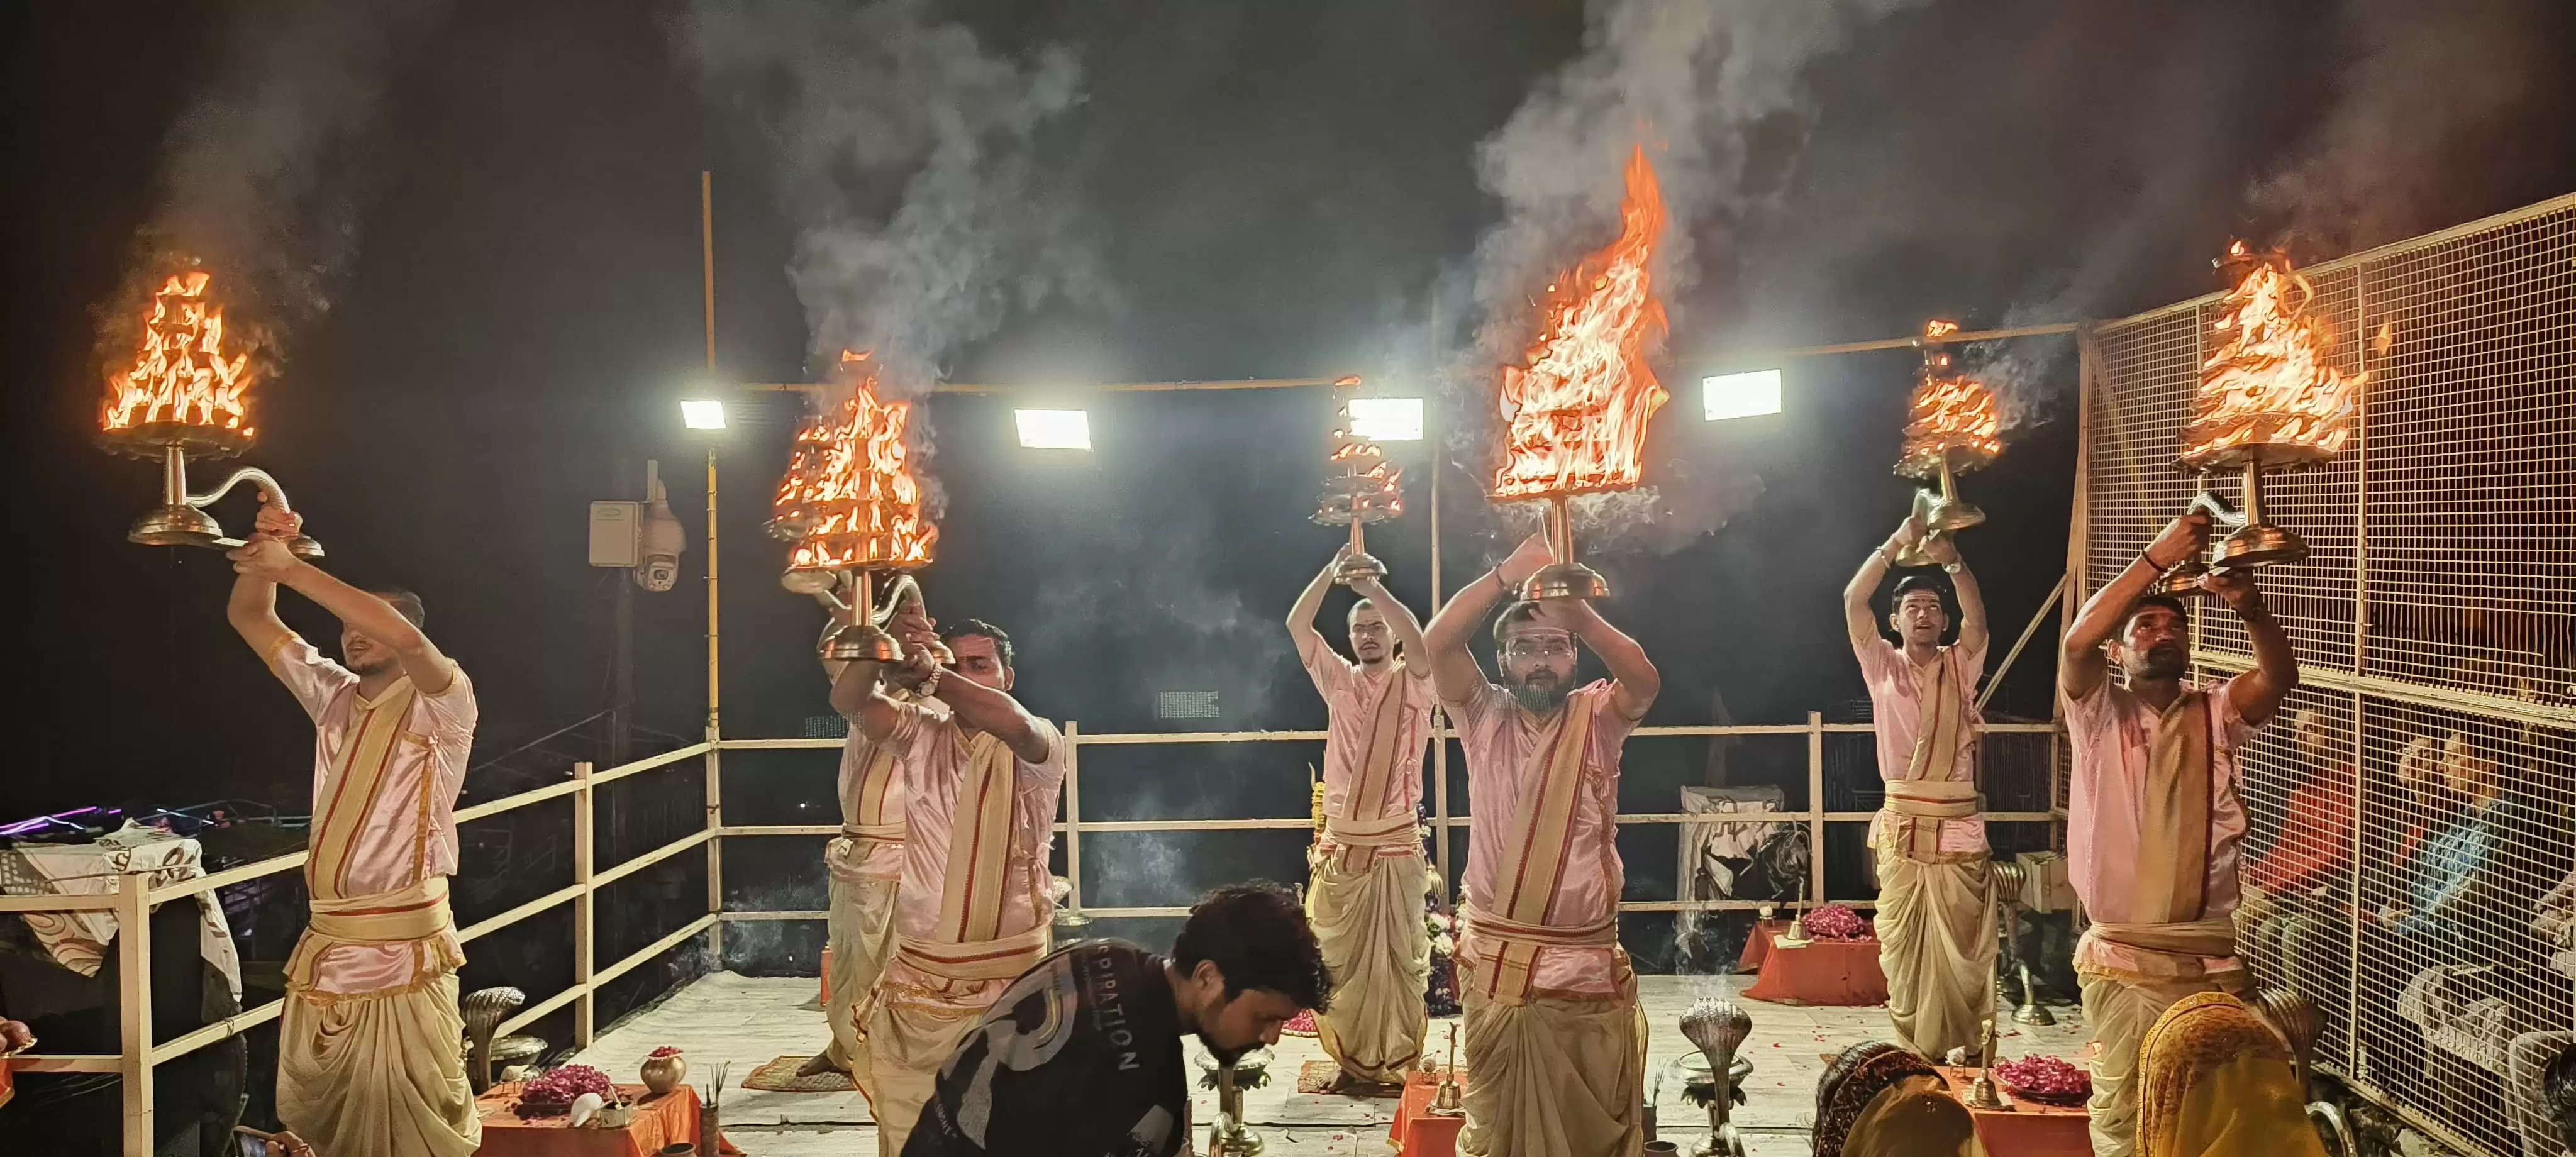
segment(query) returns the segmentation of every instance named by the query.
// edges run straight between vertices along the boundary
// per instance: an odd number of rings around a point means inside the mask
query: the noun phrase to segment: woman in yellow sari
[[[2285,1041],[2233,995],[2213,992],[2189,995],[2162,1014],[2142,1040],[2140,1062],[2139,1140],[2142,1157],[2324,1157],[2324,1147],[2305,1113],[2305,1092]]]

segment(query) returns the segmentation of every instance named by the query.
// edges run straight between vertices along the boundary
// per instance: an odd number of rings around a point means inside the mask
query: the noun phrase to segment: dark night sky
[[[1979,325],[2121,314],[2212,289],[2207,260],[2236,232],[2290,240],[2314,260],[2576,188],[2565,149],[2567,16],[2548,3],[2461,4],[2450,38],[2406,29],[2413,5],[1948,3],[1899,12],[1815,64],[1794,159],[1775,141],[1777,196],[1700,234],[1703,272],[1675,313],[1653,456],[1685,492],[1760,490],[1722,530],[1599,555],[1620,593],[1607,612],[1645,636],[1668,676],[1653,722],[1704,722],[1715,689],[1743,722],[1789,721],[1860,692],[1835,616],[1840,583],[1903,509],[1904,486],[1888,476],[1913,359],[1900,352],[1792,364],[1787,414],[1714,428],[1698,421],[1696,377],[1749,346],[1896,336],[1937,314]],[[798,379],[807,343],[766,137],[674,56],[667,5],[460,3],[393,54],[378,115],[330,164],[353,191],[354,248],[323,315],[294,327],[290,362],[253,396],[262,439],[247,459],[280,475],[339,573],[422,591],[434,634],[477,678],[487,754],[600,709],[607,701],[611,575],[582,565],[585,503],[630,494],[657,455],[693,544],[679,591],[638,598],[638,689],[645,724],[694,736],[703,693],[703,451],[678,435],[672,401],[701,376],[696,172],[715,171],[720,372],[735,381]],[[1117,300],[1028,310],[951,359],[954,380],[1055,382],[1361,373],[1395,383],[1432,360],[1421,320],[1495,217],[1473,159],[1538,78],[1581,49],[1582,9],[1560,0],[980,3],[944,7],[1004,54],[1060,42],[1081,61],[1085,101],[1057,127],[1049,179],[1083,206]],[[21,8],[13,62],[10,524],[19,542],[21,704],[0,819],[99,800],[177,804],[236,794],[301,809],[310,731],[221,621],[229,571],[214,554],[127,545],[121,531],[156,492],[149,468],[96,451],[92,309],[124,279],[170,124],[196,97],[225,11],[104,3]],[[1319,393],[1125,397],[1093,404],[1098,453],[1082,464],[1035,462],[1008,441],[1004,406],[945,397],[929,406],[949,508],[939,564],[925,574],[935,614],[990,617],[1019,635],[1027,702],[1092,731],[1151,729],[1155,689],[1218,688],[1228,729],[1320,725],[1276,620],[1334,540],[1306,522],[1322,442]],[[782,459],[789,410],[776,402],[724,442],[726,733],[777,737],[827,708],[809,656],[816,612],[774,586],[782,552],[756,531]],[[1966,485],[1993,518],[1966,540],[2006,637],[2031,613],[2064,557],[2074,358],[2064,342],[2033,343],[2007,458]],[[1447,582],[1470,578],[1500,540],[1465,461],[1443,474]],[[2295,157],[2323,155],[2309,174],[2376,173],[2366,212],[2248,193]],[[1408,599],[1427,595],[1426,449],[1411,448],[1414,513],[1374,539]],[[2513,65],[2545,80],[2438,116],[2496,29],[2544,60]],[[1199,778],[1207,808],[1295,809],[1301,793]],[[2026,663],[2001,702],[2044,716],[2048,671]],[[2461,55],[2391,53],[2387,45],[2466,44]],[[290,604],[289,620],[319,638],[328,621]]]

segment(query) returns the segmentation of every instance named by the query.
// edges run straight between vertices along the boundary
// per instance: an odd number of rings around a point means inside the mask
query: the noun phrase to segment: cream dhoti
[[[826,983],[829,1003],[825,1011],[832,1038],[824,1058],[835,1068],[858,1076],[868,1069],[857,1018],[858,1007],[875,984],[892,951],[894,913],[903,860],[903,794],[894,750],[868,742],[855,726],[844,746],[838,784],[843,816],[843,830],[826,848],[824,860],[830,880],[827,933],[831,964]]]
[[[479,1147],[481,1132],[463,1062],[455,973],[465,960],[448,905],[448,877],[457,866],[453,808],[477,716],[471,685],[460,670],[435,694],[417,691],[409,678],[398,678],[372,698],[359,694],[359,677],[292,636],[269,656],[271,670],[297,696],[317,725],[315,810],[306,876],[312,919],[286,966],[277,1091],[278,1118],[322,1153],[401,1157],[467,1157]]]
[[[904,875],[895,904],[895,950],[857,1015],[867,1065],[861,1083],[879,1127],[879,1153],[899,1154],[935,1088],[937,1074],[965,1035],[1017,977],[1050,951],[1052,903],[1047,890],[1047,849],[1064,770],[1064,740],[1040,720],[1051,753],[1044,763],[1021,762],[996,736],[968,731],[930,709],[905,704],[901,719],[885,744],[897,753],[905,794]]]
[[[1936,1059],[1956,1047],[1980,1049],[1983,1024],[1994,1015],[1993,967],[1998,947],[1995,906],[1989,889],[1989,856],[1980,852],[1947,853],[1922,847],[1921,829],[1947,819],[1977,814],[1973,783],[1960,782],[1889,781],[1883,818],[1894,819],[1895,847],[1876,847],[1879,894],[1874,923],[1881,946],[1879,961],[1888,983],[1890,1017],[1899,1044]]]
[[[1526,992],[1514,997],[1499,980],[1509,969],[1481,962],[1462,964],[1467,1125],[1461,1141],[1464,1152],[1497,1157],[1528,1154],[1636,1155],[1645,1141],[1640,1110],[1648,1032],[1632,974],[1619,954],[1614,991],[1596,996]],[[1479,939],[1508,953],[1560,948],[1618,951],[1615,921],[1572,930],[1523,925],[1482,912],[1470,904],[1465,918]]]
[[[1383,1084],[1401,1083],[1419,1058],[1429,1026],[1424,996],[1430,961],[1430,946],[1422,910],[1428,876],[1413,815],[1390,818],[1374,830],[1327,819],[1326,852],[1317,858],[1307,894],[1307,913],[1334,984],[1329,1012],[1317,1017],[1319,1043],[1346,1075]]]

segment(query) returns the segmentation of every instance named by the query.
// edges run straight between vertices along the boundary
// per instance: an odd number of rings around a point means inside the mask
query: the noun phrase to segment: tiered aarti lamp
[[[1355,433],[1349,404],[1361,383],[1358,377],[1346,377],[1334,382],[1335,415],[1328,469],[1313,521],[1320,525],[1347,525],[1351,552],[1337,567],[1336,580],[1346,585],[1357,578],[1383,578],[1386,572],[1383,562],[1366,553],[1363,526],[1393,518],[1402,513],[1401,470],[1386,461],[1384,453],[1374,441]]]
[[[137,520],[129,530],[129,541],[156,546],[184,545],[227,550],[240,547],[205,510],[239,484],[250,483],[278,510],[289,510],[286,494],[273,477],[255,468],[238,469],[210,492],[192,495],[187,488],[187,459],[218,460],[239,454],[253,444],[256,431],[247,422],[246,393],[264,372],[249,350],[226,351],[225,313],[208,293],[212,276],[202,269],[190,268],[166,276],[145,316],[134,362],[109,371],[101,417],[100,444],[116,452],[159,461],[163,474],[162,504]],[[300,534],[287,542],[291,552],[306,559],[323,556],[320,544]]]
[[[1606,579],[1574,558],[1568,502],[1575,495],[1633,489],[1639,482],[1648,420],[1668,398],[1647,363],[1647,353],[1666,330],[1663,309],[1652,291],[1649,264],[1666,218],[1655,175],[1640,147],[1626,166],[1621,236],[1549,285],[1539,334],[1527,351],[1525,365],[1503,368],[1500,402],[1507,426],[1504,462],[1496,470],[1491,496],[1501,500],[1547,500],[1547,536],[1556,561],[1527,579],[1518,595],[1525,599],[1603,597],[1609,592]]]
[[[2309,312],[2316,290],[2280,252],[2256,253],[2239,240],[2218,264],[2235,280],[2208,332],[2212,347],[2204,358],[2191,421],[2182,432],[2181,465],[2206,475],[2223,470],[2242,471],[2242,503],[2233,506],[2207,490],[2192,505],[2234,530],[2217,543],[2209,563],[2188,558],[2167,573],[2167,590],[2192,590],[2207,569],[2247,569],[2300,561],[2309,553],[2304,539],[2264,518],[2263,474],[2316,468],[2336,457],[2350,440],[2367,371],[2345,374],[2332,363],[2332,328]]]
[[[1924,540],[1975,526],[1986,520],[1982,510],[1957,498],[1955,476],[1990,464],[2001,450],[1995,397],[1982,382],[1956,371],[1947,339],[1960,330],[1956,323],[1936,319],[1925,324],[1922,367],[1910,399],[1909,421],[1896,473],[1928,484],[1916,492],[1913,514],[1925,529]],[[1930,566],[1933,561],[1919,541],[1893,560],[1904,566]]]
[[[899,662],[903,651],[882,626],[908,598],[919,598],[918,585],[908,572],[928,564],[938,531],[922,514],[920,489],[908,466],[905,438],[911,402],[879,402],[876,375],[865,355],[844,353],[841,371],[850,395],[823,418],[801,481],[794,458],[774,509],[773,525],[802,527],[781,585],[794,592],[845,599],[849,621],[829,634],[822,645],[824,658]],[[896,577],[881,595],[875,588],[874,571],[894,572]],[[800,430],[798,451],[810,449],[806,435]]]

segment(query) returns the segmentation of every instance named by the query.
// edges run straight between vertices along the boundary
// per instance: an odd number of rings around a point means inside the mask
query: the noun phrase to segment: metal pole
[[[1067,720],[1062,732],[1062,740],[1067,746],[1065,753],[1066,775],[1062,794],[1066,829],[1066,876],[1068,887],[1067,897],[1070,908],[1078,913],[1083,907],[1083,882],[1081,852],[1081,816],[1079,804],[1079,726],[1077,720]]]
[[[1820,905],[1825,902],[1824,890],[1825,860],[1823,844],[1824,823],[1823,774],[1823,722],[1820,712],[1810,711],[1808,715],[1808,782],[1809,792],[1808,817],[1810,840],[1810,904]]]
[[[593,986],[595,933],[595,893],[593,885],[595,842],[594,794],[590,783],[595,765],[588,761],[575,762],[572,769],[577,788],[573,798],[573,880],[582,890],[574,899],[575,940],[573,966],[575,987],[581,990],[574,1007],[574,1041],[577,1047],[589,1047],[595,1035],[595,1011]]]
[[[1981,713],[2008,674],[2017,658],[2051,610],[2067,582],[2067,576],[2062,573],[2048,595],[2044,596],[2025,628],[2007,654],[1998,670],[1975,702],[1973,710]]]
[[[129,867],[117,880],[116,914],[118,921],[118,990],[121,1045],[122,1151],[126,1157],[150,1157],[155,1151],[154,1067],[150,1055],[153,1043],[150,979],[149,873]],[[299,995],[288,993],[287,1000],[300,999]]]
[[[704,777],[705,823],[710,836],[707,842],[706,912],[717,915],[723,910],[722,799],[721,787],[719,537],[717,452],[712,442],[707,451],[707,709],[705,735],[708,745]],[[716,367],[711,172],[701,170],[703,291],[707,369],[712,373]],[[719,920],[709,927],[710,949],[718,968],[723,966],[724,924]]]
[[[1449,779],[1447,758],[1449,727],[1444,706],[1435,702],[1432,713],[1434,798],[1434,849],[1442,907],[1454,907],[1450,825]],[[1426,404],[1425,422],[1429,472],[1430,608],[1436,616],[1442,606],[1442,551],[1440,489],[1443,457],[1436,427]],[[1435,311],[1434,332],[1436,341],[1437,323]]]

